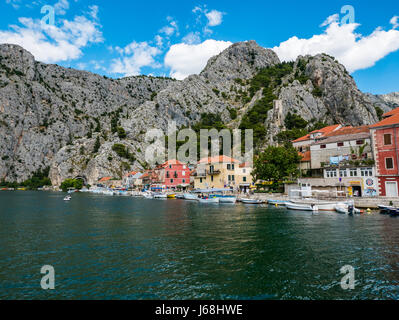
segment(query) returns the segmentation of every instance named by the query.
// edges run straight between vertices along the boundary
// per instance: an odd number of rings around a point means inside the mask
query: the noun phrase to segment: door
[[[389,197],[398,197],[398,193],[397,182],[385,182],[386,192],[386,196]]]

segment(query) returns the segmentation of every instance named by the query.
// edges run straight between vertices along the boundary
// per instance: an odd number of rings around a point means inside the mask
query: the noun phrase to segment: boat
[[[165,199],[167,198],[167,194],[161,193],[157,193],[153,195],[153,198],[156,199]]]
[[[349,207],[348,203],[340,203],[336,205],[335,210],[337,212],[343,214],[349,214]],[[364,213],[363,212],[363,211],[357,208],[353,207],[353,213],[358,214]]]
[[[67,201],[69,201],[73,198],[71,196],[67,196],[62,200]]]
[[[287,202],[286,205],[287,208],[291,210],[306,211],[318,212],[318,207],[315,205],[311,204],[301,203]]]
[[[149,199],[153,199],[153,194],[152,193],[147,191],[148,192],[143,192],[142,194],[144,198]]]
[[[176,195],[174,194],[168,194],[167,197],[169,199],[175,199],[176,197]]]
[[[227,196],[220,196],[216,198],[218,198],[220,203],[236,203],[237,199],[237,197],[233,196],[229,196],[225,195]]]
[[[220,203],[219,202],[219,198],[217,197],[208,197],[204,198],[198,198],[199,203],[210,204]]]
[[[187,200],[198,200],[198,196],[194,194],[190,193],[185,193],[184,195],[184,199]]]
[[[176,194],[176,199],[184,199],[184,194]]]
[[[252,199],[241,199],[241,202],[245,204],[262,204],[263,202],[262,200]]]
[[[77,192],[77,190],[75,189],[69,189],[68,192],[68,194],[71,194]]]
[[[390,214],[390,212],[395,210],[396,209],[392,206],[378,205],[379,210],[380,208],[380,213],[383,214]]]

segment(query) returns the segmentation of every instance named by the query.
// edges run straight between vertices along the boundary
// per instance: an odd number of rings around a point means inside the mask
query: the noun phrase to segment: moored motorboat
[[[314,212],[318,211],[318,207],[316,205],[310,204],[302,203],[286,202],[286,207],[291,210],[306,211],[310,211]]]
[[[67,196],[62,200],[67,201],[69,201],[73,198],[71,196]]]
[[[219,203],[219,198],[215,197],[209,197],[204,198],[198,198],[199,203],[208,204],[212,204]]]
[[[167,199],[167,194],[161,193],[157,193],[153,195],[153,198],[156,199]]]
[[[237,199],[237,197],[233,196],[220,196],[222,197],[217,197],[219,198],[219,202],[222,203],[236,203]]]
[[[263,201],[262,200],[254,199],[241,199],[241,202],[244,204],[263,204]]]
[[[176,194],[168,194],[167,197],[169,199],[175,199],[176,198]]]
[[[184,199],[187,200],[198,200],[198,196],[194,194],[190,193],[185,193],[184,195]]]

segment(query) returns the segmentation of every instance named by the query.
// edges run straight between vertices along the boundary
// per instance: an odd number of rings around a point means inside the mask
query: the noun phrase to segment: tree
[[[69,189],[71,188],[79,190],[83,188],[83,181],[80,179],[67,179],[61,184],[60,188],[65,192]]]
[[[298,167],[301,157],[296,149],[292,145],[288,144],[282,147],[270,146],[255,159],[254,164],[254,169],[252,174],[256,180],[262,180],[271,181],[275,184],[280,182],[287,178],[297,177],[299,172]]]

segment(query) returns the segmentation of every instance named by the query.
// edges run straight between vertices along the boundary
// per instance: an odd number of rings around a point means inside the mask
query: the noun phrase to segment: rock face
[[[233,44],[220,54],[210,59],[204,70],[198,75],[193,75],[180,82],[172,79],[142,76],[119,79],[110,79],[90,73],[37,62],[30,53],[15,45],[0,45],[0,180],[21,182],[29,178],[37,169],[51,167],[50,177],[54,185],[59,185],[64,179],[82,176],[91,184],[106,176],[120,178],[124,172],[145,167],[144,154],[146,146],[144,139],[146,130],[156,128],[166,131],[169,121],[175,121],[178,127],[189,126],[199,121],[204,113],[220,114],[223,121],[230,128],[238,128],[243,117],[264,96],[262,89],[250,96],[251,80],[261,69],[280,65],[280,61],[273,51],[260,47],[253,41]],[[277,98],[264,124],[268,131],[264,144],[275,143],[275,135],[284,129],[284,120],[288,113],[294,113],[309,121],[319,121],[357,125],[368,124],[377,121],[375,106],[379,106],[385,111],[392,109],[398,101],[398,94],[383,96],[366,95],[359,91],[353,79],[335,59],[326,55],[298,57],[291,73],[284,76],[279,84],[274,87],[274,94]],[[124,151],[115,151],[115,144],[123,145]],[[118,127],[123,128],[125,132],[117,132]],[[235,109],[237,117],[231,115]]]

